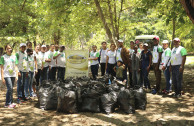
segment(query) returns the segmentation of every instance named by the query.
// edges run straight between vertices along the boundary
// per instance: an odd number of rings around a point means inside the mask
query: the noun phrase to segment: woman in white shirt
[[[116,74],[113,68],[116,66],[116,49],[115,51],[116,46],[113,42],[110,46],[110,49],[112,50],[108,51],[107,56],[106,65],[107,73],[113,76],[116,76]]]
[[[6,100],[5,107],[12,108],[13,108],[17,105],[13,104],[13,90],[14,82],[17,81],[17,76],[18,70],[15,68],[17,68],[16,65],[17,64],[16,57],[15,55],[12,55],[12,47],[10,45],[6,45],[5,48],[6,54],[2,55],[0,61],[1,67],[1,71],[2,81],[4,85],[5,83],[7,87]]]

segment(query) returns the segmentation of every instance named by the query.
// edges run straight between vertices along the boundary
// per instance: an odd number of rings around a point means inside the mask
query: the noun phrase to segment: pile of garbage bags
[[[145,110],[146,108],[147,101],[146,96],[146,92],[140,87],[135,87],[132,89],[126,89],[124,85],[117,83],[111,78],[105,76],[105,77],[97,79],[98,80],[90,80],[92,79],[86,77],[72,78],[68,78],[64,81],[43,81],[39,87],[37,95],[38,95],[38,100],[40,108],[46,110],[56,110],[59,112],[69,113],[86,112],[91,112],[95,113],[104,112],[108,114],[114,112],[116,108],[117,110],[119,109],[128,114],[136,113],[135,112],[135,110],[138,109]],[[110,85],[110,79],[112,83]]]

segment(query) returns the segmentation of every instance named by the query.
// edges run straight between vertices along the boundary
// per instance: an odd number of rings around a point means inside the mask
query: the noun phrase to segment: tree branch
[[[26,2],[28,0],[24,0],[21,10],[23,10]]]

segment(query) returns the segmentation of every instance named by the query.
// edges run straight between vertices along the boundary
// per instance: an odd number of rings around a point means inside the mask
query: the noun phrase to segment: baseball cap
[[[46,45],[42,45],[41,47],[44,48],[42,47],[46,47]]]
[[[177,41],[180,42],[180,39],[178,38],[174,38],[173,41]]]
[[[120,40],[117,41],[123,43],[123,42],[124,41],[120,39]]]
[[[157,36],[156,36],[152,39],[155,39],[159,41],[159,37]]]
[[[167,40],[163,40],[162,44],[165,44],[170,42]]]
[[[145,44],[143,45],[148,47],[148,44],[147,43],[143,43]]]
[[[20,46],[20,47],[25,46],[27,45],[25,43],[21,43]]]

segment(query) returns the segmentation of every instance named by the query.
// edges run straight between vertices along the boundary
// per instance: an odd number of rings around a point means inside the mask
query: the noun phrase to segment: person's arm
[[[131,66],[131,58],[129,54],[129,49],[128,51],[125,47],[125,52],[124,50],[125,54],[124,53],[126,60],[128,64],[128,66]]]
[[[46,60],[45,58],[45,62],[51,62],[51,56],[49,54]]]
[[[106,60],[106,62],[105,71],[107,68],[109,58],[108,54]]]
[[[151,66],[152,58],[151,52],[149,55],[149,66],[147,68],[147,72],[149,72]]]
[[[158,50],[159,56],[157,64],[158,65],[156,69],[159,69],[160,64],[161,60],[162,52],[163,52],[163,48],[161,47],[159,47]]]
[[[4,57],[2,56],[0,60],[1,70],[1,76],[3,84],[5,84],[4,73]]]
[[[35,66],[35,72],[37,73],[38,72],[38,68],[36,56],[34,56]]]
[[[182,72],[184,71],[184,64],[185,66],[187,52],[185,48],[182,48],[180,54],[181,52],[182,60],[182,61],[179,71]]]

